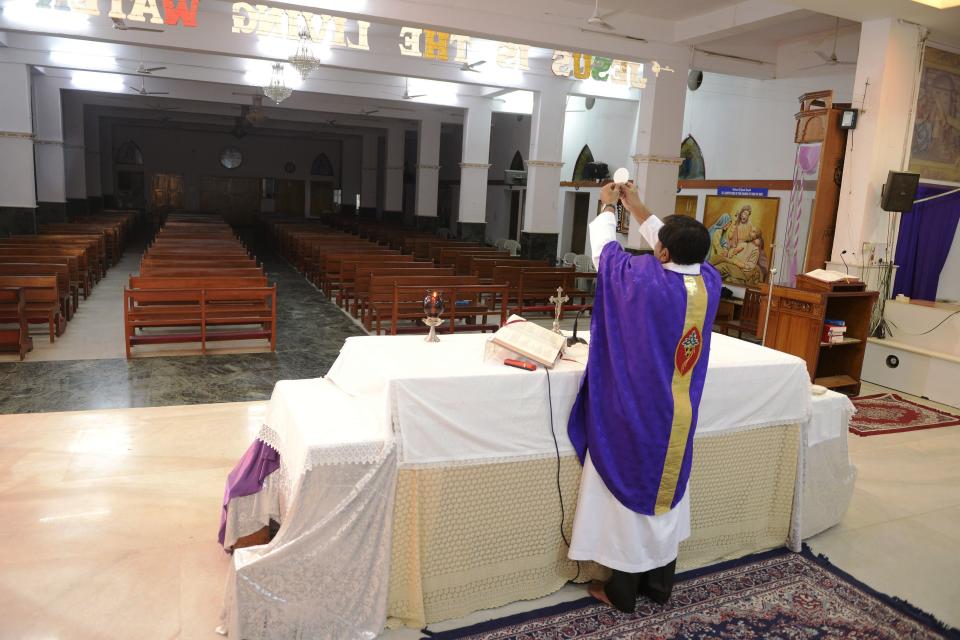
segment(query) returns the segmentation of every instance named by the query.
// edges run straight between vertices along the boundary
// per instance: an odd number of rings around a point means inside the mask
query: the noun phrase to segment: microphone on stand
[[[849,267],[845,260],[844,255],[848,252],[845,250],[843,250],[840,255],[842,261],[844,265],[846,270],[846,273],[849,277]]]
[[[575,344],[588,344],[584,339],[577,337],[579,319],[585,310],[592,309],[589,307],[584,307],[576,314],[573,329],[573,335],[566,340],[566,346],[569,347]]]

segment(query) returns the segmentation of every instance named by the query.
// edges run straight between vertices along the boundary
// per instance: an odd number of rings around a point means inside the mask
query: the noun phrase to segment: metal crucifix
[[[563,295],[563,287],[557,287],[557,296],[551,296],[548,301],[555,304],[555,316],[552,328],[553,332],[559,334],[560,332],[560,320],[562,313],[562,305],[571,299],[567,296]]]

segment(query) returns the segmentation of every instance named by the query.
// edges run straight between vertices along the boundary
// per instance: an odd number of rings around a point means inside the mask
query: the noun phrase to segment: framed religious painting
[[[923,179],[960,182],[960,55],[928,46],[925,51],[917,104],[909,170],[920,174]]]
[[[698,196],[694,195],[677,195],[676,199],[674,215],[679,215],[696,219],[696,217],[698,202]]]
[[[756,286],[765,281],[771,265],[772,245],[775,239],[776,228],[780,199],[772,197],[751,197],[706,195],[703,223],[710,232],[710,248],[707,260],[718,269],[725,283],[741,286]]]

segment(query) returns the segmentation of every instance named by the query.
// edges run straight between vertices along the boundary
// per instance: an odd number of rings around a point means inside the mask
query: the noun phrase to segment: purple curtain
[[[923,300],[935,300],[940,276],[955,236],[960,216],[960,192],[924,203],[916,204],[911,211],[902,213],[894,263],[899,266],[893,291],[893,297],[901,293],[911,298]],[[921,184],[916,199],[921,199],[956,188]]]

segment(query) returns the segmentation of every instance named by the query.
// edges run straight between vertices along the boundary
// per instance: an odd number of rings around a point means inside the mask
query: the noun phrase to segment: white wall
[[[504,179],[504,170],[508,169],[516,152],[520,151],[525,163],[529,157],[531,119],[529,115],[522,115],[502,113],[494,113],[492,117],[489,180],[497,183],[488,186],[487,199],[486,240],[491,243],[499,239],[509,237],[510,207],[510,193],[502,183]]]
[[[634,152],[635,145],[634,134],[638,106],[636,102],[597,98],[594,107],[590,110],[586,110],[584,97],[569,96],[564,128],[562,159],[564,163],[561,173],[563,181],[571,181],[577,158],[585,144],[589,146],[595,161],[608,164],[611,175],[619,167],[632,167],[633,163],[630,159]]]
[[[0,155],[3,166],[0,172],[0,206],[34,208],[36,204],[34,185],[34,168],[33,164],[34,144],[28,137],[0,137]],[[0,131],[13,132],[29,135],[33,130],[31,119],[31,104],[30,71],[26,65],[0,63],[0,84],[5,88],[0,93]]]
[[[851,102],[854,76],[852,71],[846,75],[839,75],[771,80],[760,80],[705,72],[703,83],[697,91],[688,91],[684,117],[683,138],[692,133],[703,151],[707,179],[784,180],[792,178],[796,148],[794,140],[794,116],[799,110],[799,96],[808,92],[830,89],[834,91],[834,103]]]

